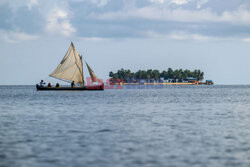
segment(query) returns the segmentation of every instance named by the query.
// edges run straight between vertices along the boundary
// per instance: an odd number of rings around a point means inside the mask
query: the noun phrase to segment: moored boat
[[[91,81],[92,81],[91,85],[85,85],[84,77],[83,73],[83,69],[82,56],[80,56],[73,43],[71,42],[70,46],[66,54],[60,63],[57,67],[49,76],[54,78],[68,82],[73,82],[77,84],[77,86],[67,87],[48,87],[36,85],[36,89],[39,90],[44,90],[48,91],[53,90],[53,91],[64,90],[75,91],[75,90],[79,91],[84,90],[104,90],[104,83],[99,80],[98,78],[86,61],[85,62],[86,65],[89,72]],[[97,85],[93,84],[94,82],[98,82]]]

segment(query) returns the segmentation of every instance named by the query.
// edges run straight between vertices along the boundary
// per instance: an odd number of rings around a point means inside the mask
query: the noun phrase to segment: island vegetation
[[[200,70],[193,70],[193,71],[186,69],[185,70],[179,69],[173,70],[172,68],[168,68],[168,70],[164,70],[160,72],[161,71],[153,69],[143,70],[139,70],[135,72],[131,72],[131,70],[127,69],[127,70],[122,68],[115,73],[116,72],[109,72],[109,77],[111,77],[111,79],[120,79],[127,83],[136,82],[188,82],[192,80],[193,81],[202,81],[204,78],[204,74],[205,73]]]

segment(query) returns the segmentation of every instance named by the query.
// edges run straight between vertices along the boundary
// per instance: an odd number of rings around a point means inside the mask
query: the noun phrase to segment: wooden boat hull
[[[59,88],[53,87],[42,87],[37,84],[36,87],[38,91],[74,91],[93,90],[93,91],[98,90],[104,90],[104,84],[98,85],[87,86],[81,87],[57,87]]]

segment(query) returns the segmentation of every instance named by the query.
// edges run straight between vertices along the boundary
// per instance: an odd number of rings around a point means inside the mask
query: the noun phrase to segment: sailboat
[[[92,82],[97,82],[101,84],[95,85],[85,85],[83,70],[83,65],[82,58],[76,49],[72,41],[68,50],[58,66],[57,67],[49,76],[54,78],[68,82],[73,82],[73,81],[80,86],[74,87],[47,87],[36,85],[37,90],[104,90],[104,82],[100,83],[100,81],[94,72],[86,61],[87,60],[84,60],[92,80]]]

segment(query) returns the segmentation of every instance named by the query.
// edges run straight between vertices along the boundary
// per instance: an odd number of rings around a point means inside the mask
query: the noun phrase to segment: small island
[[[161,71],[153,69],[143,70],[139,70],[136,72],[131,72],[131,70],[127,69],[127,70],[122,68],[115,73],[111,71],[110,73],[109,71],[109,77],[111,78],[111,82],[116,80],[119,79],[120,84],[128,85],[131,84],[154,84],[175,85],[185,85],[194,84],[198,85],[203,84],[210,85],[214,84],[212,80],[207,80],[204,82],[202,82],[204,78],[204,74],[201,70],[197,70],[197,69],[193,71],[186,69],[185,70],[179,69],[173,70],[172,68],[168,68],[168,71],[164,70],[160,72]]]

